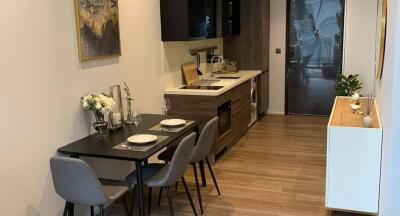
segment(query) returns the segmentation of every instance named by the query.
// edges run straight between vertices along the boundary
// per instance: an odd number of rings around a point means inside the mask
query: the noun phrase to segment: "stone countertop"
[[[242,70],[237,73],[233,74],[216,74],[215,77],[218,81],[212,84],[211,86],[223,86],[223,88],[216,90],[209,90],[187,89],[179,89],[184,86],[180,86],[175,88],[170,88],[165,90],[165,94],[170,95],[186,95],[217,96],[221,95],[226,92],[243,83],[261,74],[261,70]],[[216,77],[241,77],[238,79],[219,79]]]

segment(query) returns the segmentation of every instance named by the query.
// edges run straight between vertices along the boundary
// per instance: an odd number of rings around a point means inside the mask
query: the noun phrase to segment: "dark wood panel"
[[[237,36],[232,36],[224,38],[224,54],[226,57],[230,57],[238,61],[239,69],[258,69],[264,71],[269,69],[269,26],[270,19],[269,17],[270,13],[269,9],[270,5],[269,0],[241,0],[240,5],[241,3],[241,33]]]

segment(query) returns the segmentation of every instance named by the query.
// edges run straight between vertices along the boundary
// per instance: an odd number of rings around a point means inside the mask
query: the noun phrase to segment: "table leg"
[[[144,216],[145,215],[144,200],[143,184],[142,169],[142,163],[141,161],[137,161],[135,162],[137,173],[136,171],[138,184],[138,189],[139,207],[139,214],[140,216]]]
[[[205,171],[204,164],[203,160],[199,162],[200,171],[202,182],[203,187],[206,187],[207,184],[206,181]]]

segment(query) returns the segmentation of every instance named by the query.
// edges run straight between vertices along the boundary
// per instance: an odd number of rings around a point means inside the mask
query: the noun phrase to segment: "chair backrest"
[[[178,181],[184,174],[189,164],[190,157],[196,140],[196,133],[191,133],[191,134],[182,139],[177,148],[172,158],[171,162],[167,165],[166,170],[167,168],[166,174],[162,180],[160,180],[160,183],[165,186],[171,185]]]
[[[194,148],[191,157],[190,161],[191,163],[198,162],[202,160],[210,153],[218,128],[218,121],[219,121],[218,117],[214,117],[209,121],[207,123],[200,133],[197,143]]]
[[[92,206],[96,206],[104,204],[109,201],[108,197],[103,192],[101,183],[87,163],[82,160],[78,159],[65,157],[61,157],[57,156],[50,159],[50,165],[53,179],[53,183],[57,194],[67,201],[71,203]]]

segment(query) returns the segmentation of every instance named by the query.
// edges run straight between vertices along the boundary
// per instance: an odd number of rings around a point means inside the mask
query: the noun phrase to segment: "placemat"
[[[194,123],[194,121],[188,120],[186,120],[186,124],[180,127],[166,127],[161,125],[160,123],[153,127],[148,130],[154,131],[165,132],[172,132],[174,133],[182,131],[184,129],[190,125]]]
[[[138,145],[130,143],[126,141],[117,145],[112,148],[114,149],[125,150],[132,151],[136,151],[145,152],[149,150],[160,143],[168,138],[168,136],[157,136],[157,141],[147,145]]]

